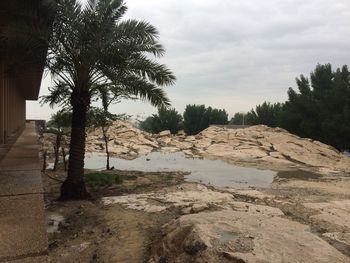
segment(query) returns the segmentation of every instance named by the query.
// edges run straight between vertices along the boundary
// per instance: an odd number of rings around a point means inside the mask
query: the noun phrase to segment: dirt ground
[[[149,249],[154,241],[159,239],[161,234],[159,227],[177,216],[177,211],[168,211],[158,214],[152,214],[126,209],[118,205],[107,207],[100,203],[100,196],[143,193],[158,190],[178,184],[183,181],[183,173],[150,173],[119,171],[112,171],[120,175],[132,176],[133,180],[126,180],[121,184],[106,188],[89,188],[89,192],[93,194],[91,200],[83,201],[60,202],[56,201],[59,195],[59,188],[64,177],[64,171],[47,171],[43,174],[46,208],[49,228],[57,226],[57,230],[49,234],[49,251],[52,262],[146,262],[149,255]],[[56,220],[62,216],[64,220]]]
[[[183,206],[171,204],[166,200],[159,199],[155,193],[170,194],[180,190],[196,188],[198,184],[184,183],[183,179],[184,173],[178,172],[168,172],[150,173],[126,171],[112,171],[129,179],[120,184],[102,188],[90,188],[93,197],[88,201],[56,202],[61,182],[64,178],[64,171],[46,171],[43,175],[45,191],[46,208],[49,228],[57,226],[56,230],[49,234],[49,251],[52,262],[123,262],[127,263],[144,262],[152,262],[150,256],[162,246],[160,241],[164,236],[162,226],[179,218],[183,215],[204,211],[214,211],[219,209],[217,204],[206,205],[202,208],[198,206],[198,211],[194,210],[195,205],[185,213]],[[321,238],[350,260],[349,208],[350,190],[350,177],[345,175],[331,176],[307,174],[281,174],[275,181],[270,189],[253,189],[249,190],[219,189],[208,187],[208,191],[213,190],[215,195],[230,193],[234,201],[280,209],[283,213],[285,218],[309,226],[312,233]],[[112,197],[124,195],[132,197],[146,194],[153,204],[168,205],[167,209],[157,212],[150,212],[126,207],[124,203],[108,205],[103,204],[101,197]],[[171,260],[159,258],[157,262],[183,262]],[[192,260],[187,262],[206,262],[196,260],[194,255]],[[210,262],[225,262],[218,259]],[[188,201],[184,197],[181,202]]]

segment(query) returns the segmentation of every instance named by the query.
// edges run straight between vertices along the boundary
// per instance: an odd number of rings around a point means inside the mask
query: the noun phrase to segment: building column
[[[0,62],[0,144],[2,144],[5,142],[4,133],[4,102],[5,98],[4,89],[4,67],[3,62]]]

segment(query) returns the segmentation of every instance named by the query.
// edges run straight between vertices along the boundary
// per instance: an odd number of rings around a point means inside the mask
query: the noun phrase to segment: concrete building
[[[0,144],[11,144],[12,138],[18,135],[23,129],[25,125],[26,110],[25,105],[25,100],[36,100],[38,97],[41,80],[47,52],[47,26],[49,22],[46,18],[42,16],[44,11],[40,7],[40,1],[28,0],[2,0],[0,3]]]
[[[33,121],[26,124],[26,100],[37,100],[48,48],[48,32],[53,15],[45,8],[44,0],[0,0],[0,7],[0,262],[49,262],[43,192],[39,155],[38,138]]]

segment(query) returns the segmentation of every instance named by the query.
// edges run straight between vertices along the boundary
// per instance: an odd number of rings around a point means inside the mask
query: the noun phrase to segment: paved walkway
[[[48,262],[46,223],[44,210],[43,191],[38,153],[37,137],[34,123],[28,123],[25,129],[8,153],[0,163],[0,262],[20,262],[24,263],[29,262]]]

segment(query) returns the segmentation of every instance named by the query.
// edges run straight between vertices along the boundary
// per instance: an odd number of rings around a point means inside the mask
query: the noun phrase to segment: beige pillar
[[[3,62],[0,62],[0,144],[2,144],[5,142],[4,133],[4,95],[4,67]]]

